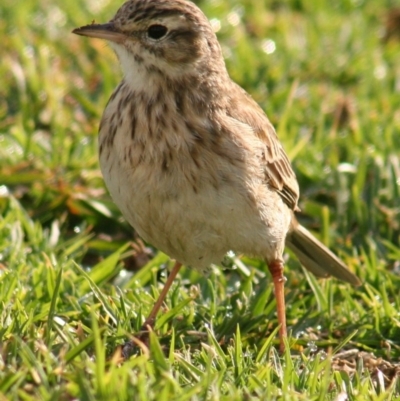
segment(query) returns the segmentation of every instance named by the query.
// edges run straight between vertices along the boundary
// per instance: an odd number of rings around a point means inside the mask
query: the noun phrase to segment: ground
[[[227,266],[215,267],[208,278],[184,268],[170,294],[148,345],[122,365],[119,349],[129,334],[137,332],[161,289],[170,263],[168,257],[136,238],[106,193],[97,162],[97,129],[103,108],[120,78],[118,64],[110,48],[101,41],[80,38],[71,34],[73,28],[89,23],[109,20],[120,4],[106,0],[76,0],[63,3],[48,0],[2,1],[0,7],[1,60],[0,79],[0,390],[0,400],[260,400],[400,400],[399,368],[400,344],[400,93],[400,12],[393,1],[301,1],[215,0],[198,2],[217,31],[231,76],[259,102],[273,123],[298,175],[301,192],[299,220],[342,258],[364,283],[357,289],[333,279],[319,280],[303,270],[293,255],[286,253],[286,293],[290,348],[283,357],[278,354],[276,337],[277,319],[271,279],[263,262],[238,255],[226,261]]]

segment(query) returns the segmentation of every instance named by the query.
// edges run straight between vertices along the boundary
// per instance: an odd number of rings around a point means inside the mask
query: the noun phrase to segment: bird
[[[170,288],[182,265],[207,274],[212,264],[218,264],[231,251],[264,259],[272,276],[276,301],[280,351],[284,352],[287,335],[284,289],[285,282],[283,253],[286,246],[294,252],[303,266],[319,277],[333,276],[356,286],[360,285],[360,280],[341,260],[296,220],[295,213],[299,211],[299,186],[293,169],[274,128],[263,110],[248,93],[230,78],[217,37],[204,13],[192,2],[185,0],[127,0],[109,22],[89,24],[72,30],[74,34],[106,40],[117,55],[124,76],[112,94],[105,108],[99,127],[99,161],[104,180],[113,200],[141,238],[174,259],[175,263],[161,293],[143,326],[145,330],[150,330]]]

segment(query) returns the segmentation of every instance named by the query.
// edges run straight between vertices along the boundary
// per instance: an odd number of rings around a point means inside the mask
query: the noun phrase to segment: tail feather
[[[286,240],[286,245],[295,253],[302,265],[318,277],[326,277],[330,275],[347,282],[356,286],[360,285],[361,283],[358,277],[350,271],[349,271],[347,267],[338,257],[319,241],[306,229],[294,220],[292,231],[288,233]]]

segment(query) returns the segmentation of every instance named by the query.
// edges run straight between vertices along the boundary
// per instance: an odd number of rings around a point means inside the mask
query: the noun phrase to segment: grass
[[[269,275],[263,262],[245,257],[231,259],[232,271],[217,267],[208,278],[184,268],[170,294],[148,345],[122,365],[119,348],[127,336],[139,329],[165,279],[168,257],[138,240],[106,193],[97,162],[97,126],[107,100],[120,78],[114,54],[101,42],[72,36],[71,29],[94,20],[107,21],[119,5],[109,1],[80,0],[58,3],[47,0],[17,2],[2,0],[0,7],[1,59],[0,74],[0,184],[0,400],[336,400],[400,400],[400,295],[400,170],[399,21],[392,1],[309,1],[205,0],[198,2],[217,29],[231,76],[252,94],[270,116],[293,163],[302,191],[300,219],[334,250],[364,282],[359,289],[334,280],[317,280],[302,269],[292,255],[287,255],[286,292],[291,349],[281,356],[277,353],[275,304]]]

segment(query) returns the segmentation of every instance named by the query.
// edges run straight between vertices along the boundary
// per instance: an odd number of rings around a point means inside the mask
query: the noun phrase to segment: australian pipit
[[[280,348],[284,348],[283,338],[287,335],[284,296],[283,254],[285,243],[296,254],[303,265],[317,276],[331,275],[355,285],[359,284],[358,278],[330,251],[297,222],[293,214],[298,208],[299,189],[295,175],[273,127],[263,111],[251,97],[229,77],[217,39],[206,17],[196,5],[184,0],[131,0],[124,3],[110,22],[103,24],[92,24],[73,30],[76,34],[108,40],[118,56],[124,76],[108,102],[101,121],[99,133],[99,150],[101,170],[112,197],[127,220],[142,238],[175,259],[176,263],[161,294],[144,326],[151,326],[170,286],[182,264],[205,272],[211,263],[219,263],[229,250],[264,258],[273,277],[280,330]]]

